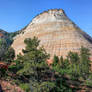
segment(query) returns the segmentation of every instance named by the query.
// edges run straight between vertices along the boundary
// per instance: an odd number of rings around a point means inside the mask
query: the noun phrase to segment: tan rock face
[[[81,29],[77,27],[66,15],[62,9],[58,10],[56,9],[52,9],[54,10],[49,10],[40,14],[41,15],[36,16],[32,21],[27,27],[26,29],[25,29],[18,35],[14,38],[14,42],[13,42],[12,46],[15,50],[16,54],[19,54],[22,50],[23,49],[25,48],[24,39],[27,38],[31,38],[35,36],[39,38],[40,41],[41,39],[40,46],[44,46],[44,47],[46,50],[51,56],[52,57],[56,54],[57,56],[61,56],[61,55],[65,57],[69,51],[79,52],[80,47],[83,46],[89,48],[91,51],[92,53],[92,38],[89,36],[84,32],[80,30]]]

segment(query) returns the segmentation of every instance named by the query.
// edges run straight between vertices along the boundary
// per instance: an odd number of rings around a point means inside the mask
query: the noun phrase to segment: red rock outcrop
[[[16,85],[14,83],[14,85],[9,82],[9,81],[0,80],[0,85],[1,87],[0,92],[24,92],[23,90]],[[2,88],[2,91],[1,90]]]

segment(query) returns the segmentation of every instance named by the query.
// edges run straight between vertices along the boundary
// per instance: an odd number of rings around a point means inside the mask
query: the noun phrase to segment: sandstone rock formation
[[[23,90],[16,85],[11,82],[13,81],[9,81],[1,80],[0,78],[0,92],[25,92]]]
[[[84,32],[66,16],[65,12],[61,9],[51,9],[53,10],[49,10],[42,13],[35,17],[27,27],[21,31],[21,33],[14,38],[14,43],[13,41],[12,47],[15,49],[16,55],[22,52],[22,48],[23,49],[25,48],[24,39],[27,38],[31,38],[35,36],[39,38],[41,40],[40,45],[40,46],[44,46],[44,47],[46,50],[51,56],[52,57],[56,54],[57,56],[61,56],[61,54],[64,58],[65,57],[69,51],[79,52],[81,46],[83,46],[89,48],[92,53],[92,38]]]

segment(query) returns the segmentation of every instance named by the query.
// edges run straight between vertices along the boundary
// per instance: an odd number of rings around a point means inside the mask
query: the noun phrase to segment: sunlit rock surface
[[[61,9],[51,9],[53,10],[49,10],[42,13],[35,17],[27,27],[23,30],[22,31],[21,33],[14,38],[14,43],[13,41],[12,47],[15,49],[16,55],[22,52],[22,48],[23,49],[25,48],[24,39],[27,38],[31,38],[35,36],[39,38],[41,40],[40,45],[40,46],[44,46],[44,47],[46,50],[51,56],[52,57],[56,54],[57,56],[61,56],[66,57],[67,53],[70,51],[79,52],[80,47],[83,46],[89,48],[92,53],[92,38],[84,32],[78,27],[66,16],[65,12]]]

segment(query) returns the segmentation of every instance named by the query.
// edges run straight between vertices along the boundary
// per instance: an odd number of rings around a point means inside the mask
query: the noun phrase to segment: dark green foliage
[[[55,83],[55,87],[49,92],[75,92],[74,89],[70,88],[68,84],[66,83],[66,79],[62,78],[57,78]]]
[[[7,51],[8,47],[7,42],[4,38],[0,38],[0,61],[3,61],[4,59],[5,52]]]
[[[9,64],[10,64],[9,68],[8,69],[8,73],[15,76],[13,76],[9,77],[11,78],[16,81],[14,82],[21,87],[21,88],[25,90],[25,92],[30,92],[30,90],[34,92],[74,92],[76,91],[69,87],[71,86],[67,84],[67,81],[65,77],[63,76],[68,76],[68,79],[71,80],[75,80],[81,78],[85,79],[87,83],[92,83],[87,80],[89,78],[91,81],[91,77],[89,77],[90,73],[90,63],[91,61],[89,60],[90,54],[88,49],[83,47],[81,47],[80,52],[80,54],[79,54],[75,52],[69,52],[67,57],[65,58],[64,59],[61,55],[60,59],[59,57],[55,55],[53,59],[53,63],[51,68],[47,65],[46,60],[49,59],[49,56],[44,49],[45,48],[39,47],[39,42],[38,38],[34,37],[33,39],[29,38],[25,39],[24,43],[26,44],[26,47],[27,48],[23,49],[23,55],[20,54],[18,55],[16,60],[14,60],[15,54],[14,49],[10,47],[6,48],[7,44],[7,42],[5,39],[1,39],[0,42],[0,46],[1,46],[0,50],[2,50],[0,53],[1,56],[0,59],[3,60]],[[0,69],[0,73],[5,75],[6,74],[6,70],[2,69],[1,71]],[[11,32],[10,37],[11,38],[18,33],[12,34]],[[4,54],[3,51],[5,50],[6,50]],[[4,56],[4,57],[2,56],[3,54]],[[14,63],[14,65],[11,64]],[[8,74],[6,75],[10,76]],[[4,49],[1,49],[2,48]]]
[[[70,64],[68,59],[66,59],[62,62],[61,63],[61,68],[64,69],[69,69],[69,64]]]
[[[25,83],[18,85],[24,90],[27,92],[30,92],[30,88],[29,84]]]
[[[32,39],[28,39],[30,38],[25,39],[25,41],[24,41],[26,45],[25,51],[24,49],[23,51],[24,55],[18,55],[16,62],[16,71],[17,69],[16,74],[18,75],[19,81],[27,83],[29,83],[31,87],[31,90],[35,90],[32,92],[44,92],[42,91],[40,90],[50,90],[46,88],[46,84],[47,85],[49,85],[49,89],[50,87],[51,89],[52,85],[55,85],[51,82],[50,82],[51,80],[52,72],[46,63],[46,61],[49,57],[49,56],[42,47],[39,47],[38,49],[39,43],[40,41],[35,37]],[[48,81],[46,80],[47,78],[48,80]],[[50,85],[48,84],[53,84],[51,85]],[[45,91],[48,92],[50,91]]]
[[[90,56],[90,54],[89,49],[82,47],[81,46],[80,55],[80,64],[81,74],[83,77],[87,79],[89,74],[90,69],[90,65],[91,61],[89,60]]]
[[[53,63],[52,66],[57,66],[55,65],[59,64],[59,60],[58,56],[55,55],[53,59]]]
[[[4,61],[5,55],[6,52],[13,41],[13,37],[10,35],[11,34],[4,31],[0,31],[0,35],[1,34],[4,36],[0,37],[0,61]]]
[[[26,45],[26,49],[24,50],[23,51],[24,54],[29,52],[32,51],[37,50],[38,45],[39,47],[39,43],[40,41],[35,37],[32,39],[28,38],[24,40],[24,42]]]
[[[8,63],[10,63],[14,60],[15,56],[15,52],[13,48],[11,47],[9,48],[8,49],[5,54],[5,58],[4,61]]]
[[[26,44],[27,45],[25,50],[23,50],[24,56],[21,56],[22,58],[19,57],[17,60],[19,60],[20,63],[21,61],[20,66],[22,62],[23,67],[24,65],[23,69],[22,69],[17,73],[22,73],[26,75],[32,75],[33,73],[37,74],[34,72],[39,71],[39,68],[42,67],[44,69],[43,65],[46,65],[44,64],[46,60],[48,57],[48,56],[44,50],[45,49],[41,48],[37,49],[37,48],[39,44],[39,40],[38,42],[37,38],[34,37],[33,39],[27,39],[24,41]]]
[[[77,75],[78,77],[80,73],[79,66],[80,62],[78,53],[74,52],[69,52],[67,57],[71,65],[70,67],[72,71],[71,72],[72,77],[76,77],[77,79]]]
[[[4,68],[0,68],[0,79],[6,77],[7,74],[6,73],[7,70]]]
[[[64,59],[63,58],[61,55],[60,59],[56,56],[54,57],[54,61],[52,65],[53,70],[55,71],[60,78],[57,77],[56,80],[54,89],[52,89],[52,92],[76,92],[77,88],[76,90],[70,88],[68,83],[68,86],[67,84],[67,80],[63,78],[65,77],[63,76],[68,76],[66,77],[70,80],[77,81],[75,80],[79,81],[79,79],[85,80],[85,86],[86,84],[91,86],[92,88],[92,76],[91,78],[92,74],[90,71],[90,65],[91,61],[89,60],[90,56],[89,50],[87,48],[81,47],[80,52],[80,54],[79,54],[75,52],[69,52],[67,57],[68,58]]]
[[[15,52],[14,52],[13,48],[10,48],[11,42],[12,42],[10,38],[9,37],[9,33],[6,32],[2,30],[0,30],[0,35],[1,33],[0,40],[0,62],[4,62],[6,64],[4,65],[6,66],[0,65],[4,67],[0,67],[0,75],[3,75],[2,78],[6,77],[4,76],[7,75],[7,69],[5,68],[8,68],[8,64],[10,64],[13,60],[15,56]]]
[[[61,57],[58,61],[57,63],[57,59],[53,59],[55,60],[53,66],[54,64],[53,68],[55,71],[61,73],[59,74],[63,74],[70,75],[72,79],[79,79],[81,76],[83,79],[87,79],[90,74],[90,65],[91,61],[89,60],[90,54],[88,49],[83,47],[81,47],[80,52],[80,54],[79,54],[75,52],[69,52],[67,58],[65,59],[62,58],[62,55]],[[54,58],[58,58],[56,55]],[[59,65],[58,63],[59,61]]]
[[[13,62],[15,56],[15,52],[14,52],[13,48],[9,48],[5,54],[4,55],[2,60],[4,60],[1,62],[4,62],[4,65],[1,65],[0,70],[0,76],[1,74],[0,78],[8,77],[5,75],[9,75],[7,74],[11,71],[9,70],[13,71],[14,70],[11,70],[15,68],[11,65],[9,66],[7,66]],[[3,66],[3,67],[2,68],[2,66]],[[7,72],[7,70],[8,70],[8,71]]]
[[[61,56],[59,61],[59,65],[62,66],[62,64],[64,61],[63,57]]]
[[[79,62],[79,57],[78,53],[74,52],[69,52],[67,57],[69,61],[72,65],[74,63],[78,64]]]

